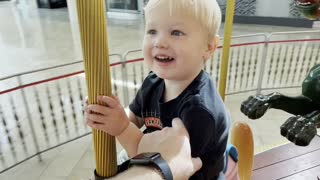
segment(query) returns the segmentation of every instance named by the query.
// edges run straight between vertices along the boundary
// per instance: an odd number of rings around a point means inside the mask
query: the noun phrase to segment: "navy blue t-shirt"
[[[164,127],[171,127],[173,118],[177,117],[181,118],[190,135],[191,151],[193,157],[200,157],[203,163],[203,167],[189,179],[203,180],[214,179],[224,179],[224,174],[222,173],[224,165],[224,155],[227,143],[229,127],[229,117],[225,109],[224,104],[208,74],[202,70],[198,75],[179,96],[174,99],[167,102],[163,102],[163,96],[165,87],[164,80],[158,77],[152,72],[147,76],[133,101],[129,106],[130,110],[137,116],[143,118],[146,129],[143,133],[148,133],[153,131],[162,129]]]

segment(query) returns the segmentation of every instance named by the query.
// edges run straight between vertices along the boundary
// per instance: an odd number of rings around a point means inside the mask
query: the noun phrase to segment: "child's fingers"
[[[110,96],[119,104],[120,104],[120,101],[118,97],[114,95]]]
[[[86,96],[83,103],[84,106],[88,106],[88,96]]]
[[[87,124],[88,126],[94,129],[96,129],[103,130],[104,124],[99,123],[89,120],[88,119]]]
[[[113,108],[117,107],[119,104],[118,105],[117,101],[110,97],[106,96],[98,96],[98,101],[102,102],[108,106],[108,107]]]
[[[86,117],[88,120],[99,123],[104,123],[102,124],[106,123],[107,120],[106,117],[98,114],[89,113],[91,114],[87,114]]]
[[[109,115],[111,112],[111,111],[108,107],[100,105],[92,104],[93,105],[89,105],[85,108],[87,113],[93,113],[105,115]]]
[[[85,105],[84,109],[85,113],[89,113],[88,114],[92,112],[90,110],[87,105],[86,107]]]

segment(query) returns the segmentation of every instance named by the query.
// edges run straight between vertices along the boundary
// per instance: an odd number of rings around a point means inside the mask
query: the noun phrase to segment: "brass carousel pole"
[[[88,104],[97,104],[97,95],[111,95],[111,82],[109,66],[109,58],[107,38],[105,10],[105,0],[76,0],[79,23],[82,48],[84,60],[84,65],[88,95]],[[115,138],[99,130],[93,129],[93,137],[96,163],[95,178],[96,180],[114,176],[117,172],[117,168]]]
[[[240,179],[251,179],[253,162],[254,148],[253,136],[250,127],[247,123],[238,121],[233,123],[231,130],[231,143],[237,148],[239,156],[238,167],[239,171],[238,172]],[[223,100],[225,100],[226,85],[228,72],[229,53],[230,49],[232,33],[234,12],[235,10],[235,0],[227,0],[227,5],[225,17],[224,36],[222,60],[221,64],[221,68],[219,86],[219,92]]]
[[[227,77],[228,70],[229,54],[230,47],[232,34],[233,22],[234,13],[235,7],[235,0],[227,0],[227,6],[225,15],[225,19],[224,34],[222,55],[221,64],[221,69],[219,79],[219,93],[223,100],[225,100],[225,93]]]

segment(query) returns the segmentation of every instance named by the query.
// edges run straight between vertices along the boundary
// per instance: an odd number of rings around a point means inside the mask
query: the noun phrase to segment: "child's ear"
[[[217,49],[219,42],[219,37],[217,34],[212,40],[208,42],[208,47],[206,51],[204,57],[206,61],[208,58],[209,60],[210,56],[212,56],[213,52]]]

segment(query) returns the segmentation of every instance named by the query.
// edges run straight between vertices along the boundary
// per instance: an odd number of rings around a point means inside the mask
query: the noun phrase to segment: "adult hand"
[[[172,128],[166,127],[160,131],[156,131],[152,133],[146,134],[141,139],[138,149],[138,153],[149,152],[159,152],[169,165],[175,180],[185,180],[187,179],[202,167],[202,162],[200,158],[191,158],[191,150],[188,132],[185,128],[181,120],[176,117],[172,122]]]

